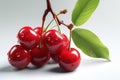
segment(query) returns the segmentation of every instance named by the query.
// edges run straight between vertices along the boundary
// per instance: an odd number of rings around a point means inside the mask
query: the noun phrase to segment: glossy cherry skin
[[[22,46],[23,47],[26,49],[30,49],[33,48],[38,45],[38,44],[40,40],[40,36],[29,26],[26,26],[21,29],[20,30],[18,33],[17,37],[18,39],[18,41]]]
[[[16,68],[21,69],[27,67],[30,62],[30,57],[31,59],[29,52],[23,48],[19,45],[15,45],[9,50],[8,55],[8,60],[11,65]]]
[[[31,63],[35,66],[38,67],[42,67],[43,66],[49,61],[50,57],[50,53],[48,49],[43,45],[40,46],[42,47],[37,46],[34,48],[30,50],[31,59]]]
[[[67,49],[62,51],[60,55],[59,56],[59,64],[61,68],[65,71],[69,72],[73,71],[79,66],[81,59],[80,53],[76,50],[77,49],[72,48],[69,50]]]
[[[63,49],[64,49],[68,48],[69,44],[69,41],[67,37],[63,34],[62,34],[56,30],[50,30],[46,32],[43,36],[43,41],[46,47],[47,47],[51,54],[52,59],[56,61],[57,62],[58,62],[58,58],[59,54],[62,50]]]
[[[33,29],[39,36],[42,32],[42,27],[38,27],[40,26],[36,27]],[[43,30],[43,32],[44,32],[44,31]]]

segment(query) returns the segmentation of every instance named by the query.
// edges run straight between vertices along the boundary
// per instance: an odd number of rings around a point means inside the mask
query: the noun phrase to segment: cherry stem
[[[61,31],[59,25],[60,25],[58,19],[57,15],[53,12],[53,10],[51,6],[50,0],[47,0],[47,8],[49,11],[49,13],[50,11],[58,27],[58,31],[62,32]]]
[[[51,29],[52,29],[56,27],[58,25],[55,25],[50,28]]]
[[[44,22],[45,24],[46,17],[48,13],[48,9],[47,11],[46,9],[43,15],[42,22],[42,30],[40,35],[40,39],[39,48],[41,48],[42,41],[42,37],[44,26]]]
[[[45,29],[46,32],[47,30],[51,24],[55,19],[53,18],[50,22]],[[60,12],[56,15],[59,16],[61,13]]]
[[[61,24],[67,27],[70,31],[70,42],[71,44],[71,31],[73,27],[73,25],[71,24],[68,25],[66,24],[58,18],[58,16],[54,13],[52,8],[51,5],[50,0],[46,0],[47,5],[47,9],[45,11],[43,15],[42,22],[42,31],[40,35],[41,40],[40,41],[40,45],[39,45],[41,48],[42,39],[42,35],[44,27],[44,22],[45,24],[46,16],[48,15],[49,11],[52,15],[57,24],[59,32],[60,30],[59,24],[60,26]],[[66,10],[61,11],[62,14],[64,14],[68,11]],[[52,22],[51,20],[51,22],[50,25]],[[70,44],[69,45],[70,48]]]
[[[68,28],[70,32],[70,34],[69,41],[70,39],[69,44],[68,50],[70,50],[71,46],[72,32],[73,24],[69,24],[71,25],[68,25]]]
[[[61,34],[61,30],[58,22],[56,18],[55,17],[55,21],[58,27],[58,30]]]
[[[67,27],[69,26],[67,25],[62,21],[58,18],[58,16],[54,13],[51,5],[50,0],[46,0],[47,4],[47,8],[44,14],[43,18],[47,18],[46,17],[49,11],[51,13],[53,17],[57,24],[57,25],[61,25],[62,24],[66,26]],[[66,8],[65,10],[61,10],[60,12],[61,14],[65,14],[67,12]],[[46,19],[43,19],[43,23],[44,21]],[[44,23],[43,24],[44,26]]]
[[[46,32],[47,30],[51,24],[54,20],[55,19],[52,19],[45,29]]]
[[[65,9],[63,10],[62,10],[57,14],[56,15],[58,16],[62,14],[66,14],[67,12],[67,10]],[[55,19],[53,18],[50,22],[45,29],[46,32],[48,28]]]

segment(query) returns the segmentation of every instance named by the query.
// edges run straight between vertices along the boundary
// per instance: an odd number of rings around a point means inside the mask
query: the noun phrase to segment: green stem
[[[47,30],[51,24],[54,20],[55,19],[52,19],[45,29],[46,32]]]
[[[58,30],[61,34],[61,30],[58,22],[56,18],[55,17],[55,21],[58,27]]]
[[[52,29],[58,25],[55,25],[50,28],[51,29]]]
[[[46,32],[47,30],[51,24],[55,19],[53,18],[50,22],[45,29]],[[56,15],[59,16],[61,14],[59,13]]]

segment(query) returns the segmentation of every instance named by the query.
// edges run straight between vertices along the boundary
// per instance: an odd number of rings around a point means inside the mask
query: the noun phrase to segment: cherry
[[[30,62],[30,55],[28,51],[23,48],[19,45],[14,45],[10,50],[8,53],[8,59],[10,64],[16,68],[21,69],[27,67],[27,66]]]
[[[50,57],[50,53],[46,47],[45,45],[44,47],[43,43],[40,47],[38,46],[37,46],[34,48],[30,50],[31,58],[31,63],[37,67],[40,67],[44,65],[49,61]]]
[[[23,47],[26,49],[30,49],[33,48],[38,45],[38,44],[40,40],[40,36],[34,31],[35,30],[30,27],[30,26],[26,26],[21,29],[20,30],[18,33],[17,38],[18,36],[18,41],[22,46]]]
[[[46,47],[47,47],[51,54],[52,59],[56,61],[57,63],[58,61],[58,57],[59,53],[63,50],[61,49],[65,49],[68,48],[69,44],[69,40],[68,39],[65,35],[60,33],[59,31],[55,30],[50,30],[46,32],[43,36],[43,41]]]
[[[33,29],[38,35],[42,34],[42,27],[38,27],[40,26],[36,27]]]
[[[61,54],[59,56],[59,64],[61,68],[65,71],[69,71],[67,72],[72,71],[73,71],[79,66],[81,59],[80,53],[74,48],[70,48],[70,50],[66,49],[62,50]]]

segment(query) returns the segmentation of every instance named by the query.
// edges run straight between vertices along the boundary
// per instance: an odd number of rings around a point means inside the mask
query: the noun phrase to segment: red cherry
[[[27,67],[27,66],[30,62],[30,54],[27,52],[29,51],[27,51],[19,45],[16,45],[12,47],[8,53],[8,59],[10,64],[16,68],[21,69]]]
[[[42,27],[35,27],[34,30],[39,36],[42,32]]]
[[[47,48],[43,45],[41,45],[40,49],[39,46],[37,46],[34,48],[30,50],[31,58],[31,63],[37,67],[40,67],[44,65],[49,61],[50,57],[50,53]]]
[[[69,50],[67,49],[63,50],[59,56],[59,64],[61,68],[65,71],[73,71],[79,66],[81,59],[80,53],[76,50],[77,49],[72,48]]]
[[[18,41],[22,46],[23,47],[26,49],[30,49],[33,48],[38,45],[38,44],[40,40],[40,36],[29,26],[26,26],[22,28],[18,33],[17,38],[18,36]]]
[[[58,62],[58,58],[59,54],[63,49],[67,49],[69,45],[69,41],[67,37],[63,34],[62,34],[56,30],[50,30],[46,32],[43,36],[43,41],[46,46],[51,53],[51,55],[52,59],[56,61],[57,62]]]

